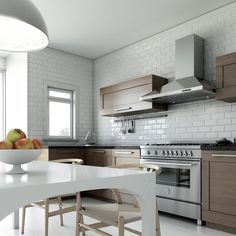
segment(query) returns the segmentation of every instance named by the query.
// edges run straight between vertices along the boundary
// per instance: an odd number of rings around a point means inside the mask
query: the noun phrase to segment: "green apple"
[[[18,140],[24,138],[26,138],[26,135],[22,130],[18,129],[13,129],[9,131],[6,137],[6,140],[11,141],[9,142],[14,143]]]

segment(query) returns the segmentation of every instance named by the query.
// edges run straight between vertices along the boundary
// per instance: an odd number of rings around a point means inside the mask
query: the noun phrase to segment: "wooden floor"
[[[203,227],[197,226],[195,221],[188,220],[183,218],[171,216],[165,214],[161,214],[161,228],[162,236],[231,236],[234,234],[230,234]],[[44,218],[43,211],[36,208],[28,209],[28,213],[26,219],[25,236],[44,236]],[[64,216],[64,222],[65,226],[61,227],[59,223],[59,217],[54,217],[50,219],[49,230],[49,236],[75,236],[75,213],[70,213]],[[19,236],[21,235],[19,230],[11,230],[11,216],[9,216],[0,223],[0,236]],[[109,227],[105,229],[109,233],[115,236],[117,235],[117,230],[113,227]],[[130,224],[130,226],[140,230],[141,222],[136,222],[138,223]],[[85,235],[92,236],[97,236],[93,233],[89,232]],[[85,218],[86,221],[92,223],[95,222],[88,218]],[[134,234],[126,232],[126,236],[133,236]],[[95,200],[87,199],[89,201],[93,201]]]

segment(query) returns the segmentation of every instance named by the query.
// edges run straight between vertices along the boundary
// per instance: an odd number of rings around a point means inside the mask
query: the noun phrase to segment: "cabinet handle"
[[[126,151],[117,151],[114,153],[119,154],[130,154],[130,155],[134,154],[134,152]]]
[[[131,107],[125,107],[121,108],[115,109],[116,112],[128,110],[131,110],[133,108]]]
[[[57,151],[57,154],[76,154],[76,152],[74,151]]]
[[[94,153],[103,153],[104,155],[105,151],[103,150],[97,150],[95,151],[91,151]]]
[[[236,154],[212,154],[212,157],[236,157]]]

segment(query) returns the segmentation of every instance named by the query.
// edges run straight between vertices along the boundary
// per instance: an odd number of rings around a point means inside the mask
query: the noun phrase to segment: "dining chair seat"
[[[112,236],[112,235],[100,229],[109,226],[116,226],[118,229],[118,236],[125,236],[125,230],[133,233],[138,235],[142,235],[142,232],[132,228],[126,226],[126,224],[137,221],[142,219],[140,209],[138,205],[132,204],[127,203],[123,201],[122,197],[118,189],[111,189],[113,193],[117,203],[85,203],[81,200],[80,193],[77,193],[76,228],[76,236],[80,236],[80,233],[83,233],[87,231],[92,231],[102,236]],[[156,165],[146,164],[127,164],[123,165],[113,166],[115,168],[122,168],[137,169],[150,172],[155,172],[157,175],[161,172],[161,168]],[[159,215],[157,210],[156,217],[156,236],[161,236],[160,230]],[[86,224],[84,221],[83,216],[87,216],[98,221],[97,223],[91,224]]]
[[[67,206],[63,204],[63,198],[66,197],[72,196],[76,196],[76,193],[73,193],[69,194],[65,194],[57,196],[43,200],[27,205],[22,208],[22,221],[21,234],[24,234],[25,226],[26,209],[30,207],[37,207],[43,209],[45,213],[45,236],[48,236],[48,230],[49,218],[52,217],[56,216],[60,216],[60,225],[62,226],[64,225],[63,218],[63,214],[65,214],[71,212],[76,211],[76,205]],[[53,162],[61,163],[66,164],[79,165],[83,164],[83,159],[72,158],[70,159],[61,159],[53,160]],[[49,207],[50,205],[51,204],[55,204],[59,205],[57,210],[50,211]]]

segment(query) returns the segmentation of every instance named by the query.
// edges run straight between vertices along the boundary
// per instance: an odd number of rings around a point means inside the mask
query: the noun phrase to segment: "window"
[[[0,141],[4,139],[5,135],[5,87],[4,72],[0,71]]]
[[[47,91],[48,99],[48,138],[67,139],[73,139],[74,137],[74,91],[70,90],[66,90],[53,87],[48,87]]]

